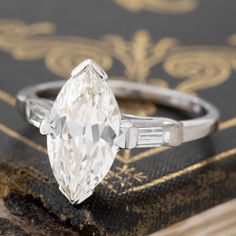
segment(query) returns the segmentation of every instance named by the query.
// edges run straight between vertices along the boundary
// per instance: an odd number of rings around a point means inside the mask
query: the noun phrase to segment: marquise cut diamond
[[[114,96],[105,79],[102,79],[106,74],[97,64],[90,60],[85,60],[75,71],[59,93],[56,99],[48,118],[53,131],[52,133],[47,135],[47,144],[50,163],[55,177],[63,194],[73,203],[80,203],[92,194],[93,190],[103,179],[109,170],[114,160],[118,150],[118,146],[113,143],[114,139],[119,136],[120,122],[121,116],[118,105]]]

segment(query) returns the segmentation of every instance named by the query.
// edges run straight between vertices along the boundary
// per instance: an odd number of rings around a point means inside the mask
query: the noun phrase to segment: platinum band
[[[116,98],[132,98],[146,100],[150,100],[158,104],[193,113],[199,117],[194,119],[178,121],[169,118],[151,117],[143,117],[124,114],[123,113],[121,122],[120,129],[124,135],[119,137],[116,141],[120,148],[134,148],[145,147],[168,146],[177,146],[182,143],[198,139],[206,136],[216,130],[219,118],[219,112],[214,106],[200,98],[169,89],[156,87],[156,86],[131,82],[112,80],[108,82]],[[45,130],[44,119],[52,108],[53,101],[48,98],[55,97],[66,81],[58,81],[56,82],[50,82],[28,87],[20,91],[17,97],[17,106],[19,111],[27,118],[28,122],[39,128],[42,134],[46,134],[48,130]]]

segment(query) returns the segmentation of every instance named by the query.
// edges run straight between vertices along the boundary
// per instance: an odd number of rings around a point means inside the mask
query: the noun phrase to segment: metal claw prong
[[[108,79],[108,75],[106,73],[96,62],[91,59],[86,59],[80,64],[72,70],[71,76],[74,77],[78,76],[78,74],[79,74],[88,69],[88,68],[92,70],[97,74],[99,78],[106,81]]]
[[[40,125],[39,130],[42,135],[46,135],[52,133],[53,133],[53,129],[50,123],[46,117],[45,119],[43,119]]]
[[[123,121],[121,121],[121,131],[122,131],[118,137],[117,136],[113,143],[121,148],[134,149],[132,148],[136,147],[138,138],[138,129],[134,126],[133,125],[131,121],[127,120]]]
[[[114,144],[118,146],[120,148],[126,148],[126,142],[125,144],[126,140],[126,133],[121,133],[119,136],[114,139]]]

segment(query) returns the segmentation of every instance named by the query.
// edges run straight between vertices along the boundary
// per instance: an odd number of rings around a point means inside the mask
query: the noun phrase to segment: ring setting
[[[107,77],[106,73],[94,62],[90,60],[86,60],[80,65],[72,71],[71,77],[63,87],[59,93],[47,118],[43,120],[43,128],[41,125],[41,132],[47,135],[47,144],[50,163],[55,177],[63,194],[73,203],[79,203],[91,195],[92,191],[105,176],[111,167],[119,148],[113,141],[119,136],[121,115],[117,102],[113,94],[106,81]],[[45,127],[49,127],[48,131]]]
[[[17,107],[30,123],[39,128],[41,134],[46,135],[49,160],[60,190],[72,204],[79,204],[92,195],[95,188],[104,178],[110,169],[119,150],[125,148],[135,148],[163,146],[177,146],[183,143],[201,138],[216,130],[219,117],[219,112],[214,106],[199,98],[172,90],[125,81],[109,81],[106,72],[94,61],[87,59],[79,65],[72,71],[70,79],[66,83],[60,82],[53,82],[29,87],[21,90],[17,96]],[[199,118],[182,121],[159,117],[145,117],[122,114],[115,97],[147,99],[165,105],[196,114]],[[52,95],[59,91],[54,102],[46,97]]]

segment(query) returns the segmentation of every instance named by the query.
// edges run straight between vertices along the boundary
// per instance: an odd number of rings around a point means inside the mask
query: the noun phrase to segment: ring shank
[[[167,118],[147,117],[142,117],[127,115],[123,115],[121,126],[123,132],[128,130],[135,132],[129,134],[129,144],[125,147],[151,147],[163,145],[172,146],[176,146],[182,143],[198,139],[207,135],[216,130],[219,118],[219,112],[214,106],[200,98],[196,97],[176,91],[164,88],[160,88],[155,86],[125,81],[112,80],[107,82],[117,98],[130,98],[145,100],[150,100],[158,104],[159,104],[192,113],[201,117],[188,120],[179,121],[179,122]],[[58,81],[56,82],[49,82],[26,88],[20,91],[17,97],[17,106],[20,112],[27,117],[29,122],[38,127],[46,115],[49,113],[53,103],[49,99],[56,96],[66,81]],[[137,140],[131,136],[138,136]],[[129,129],[135,127],[136,131]]]

